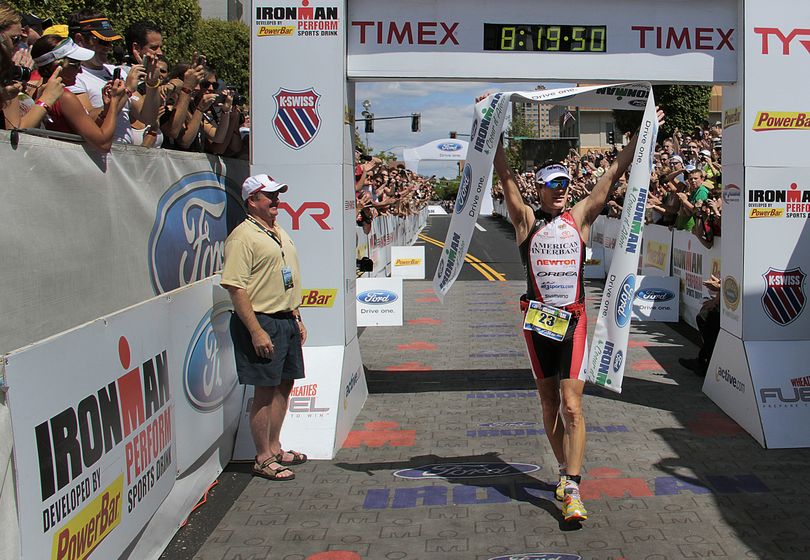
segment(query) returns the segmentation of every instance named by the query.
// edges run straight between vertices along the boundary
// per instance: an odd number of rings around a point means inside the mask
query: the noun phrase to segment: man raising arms
[[[536,211],[524,202],[514,175],[507,163],[502,144],[498,145],[494,161],[495,169],[503,185],[505,203],[516,234],[516,240],[527,275],[527,294],[521,298],[521,310],[526,312],[531,300],[571,313],[561,340],[532,331],[524,330],[531,366],[539,393],[545,431],[560,468],[560,478],[555,491],[555,498],[563,502],[563,516],[566,521],[579,521],[587,519],[587,512],[581,500],[579,490],[586,438],[585,422],[582,407],[582,398],[586,376],[587,352],[584,282],[585,241],[589,236],[590,227],[604,207],[613,186],[629,167],[635,150],[637,134],[599,179],[590,194],[571,208],[566,207],[571,176],[564,165],[556,163],[543,166],[535,174],[535,186],[541,209]],[[657,110],[658,125],[663,124],[664,112]]]

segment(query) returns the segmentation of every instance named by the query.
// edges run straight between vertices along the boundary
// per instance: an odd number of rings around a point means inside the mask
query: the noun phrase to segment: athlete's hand
[[[257,356],[261,358],[270,359],[272,356],[274,348],[270,338],[266,331],[262,329],[251,335],[252,343]]]

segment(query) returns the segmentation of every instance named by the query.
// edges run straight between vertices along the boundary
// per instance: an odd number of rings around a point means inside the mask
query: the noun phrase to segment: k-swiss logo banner
[[[784,326],[794,321],[803,311],[806,301],[804,290],[805,275],[799,267],[788,270],[779,270],[771,268],[763,275],[766,287],[762,297],[763,308],[767,316],[776,323]]]
[[[276,104],[276,113],[273,120],[273,129],[284,144],[296,150],[308,145],[316,136],[321,126],[321,119],[317,109],[321,95],[312,88],[304,90],[287,90],[281,87],[274,97]]]
[[[568,106],[572,105],[644,111],[622,215],[619,234],[608,278],[616,278],[613,291],[605,291],[593,340],[591,358],[588,364],[588,380],[620,393],[624,362],[620,357],[626,353],[635,282],[654,147],[658,129],[652,87],[646,82],[526,92],[500,92],[489,95],[475,105],[466,162],[447,236],[434,278],[433,287],[440,300],[448,292],[461,270],[480,210],[495,152],[506,119],[508,106],[512,100],[531,101]]]

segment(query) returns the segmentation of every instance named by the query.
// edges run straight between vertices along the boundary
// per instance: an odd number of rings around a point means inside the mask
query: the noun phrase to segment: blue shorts
[[[230,325],[231,336],[233,341],[237,374],[240,384],[271,387],[280,385],[283,380],[292,380],[304,378],[304,365],[300,331],[296,320],[291,312],[271,314],[256,313],[257,320],[270,337],[274,350],[270,359],[259,357],[255,352],[250,334],[236,313],[232,314]]]

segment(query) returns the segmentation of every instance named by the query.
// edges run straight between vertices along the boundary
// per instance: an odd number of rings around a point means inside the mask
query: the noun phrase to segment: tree
[[[505,150],[507,161],[511,169],[522,171],[524,167],[522,144],[523,146],[523,139],[535,137],[535,130],[531,125],[524,117],[520,110],[513,111],[511,120],[506,130],[505,136],[509,138],[508,146],[505,146]]]
[[[666,122],[663,128],[659,133],[659,137],[670,137],[675,129],[691,132],[695,126],[701,126],[708,116],[711,93],[711,86],[665,85],[663,86],[653,86],[654,95],[656,104],[666,113]],[[614,110],[613,115],[617,128],[623,132],[634,132],[639,126],[642,116],[642,111],[634,111]]]
[[[197,26],[197,32],[190,43],[183,46],[179,53],[182,60],[190,60],[192,55],[196,52],[205,54],[208,62],[215,70],[218,78],[223,79],[226,84],[236,86],[241,94],[248,95],[250,83],[250,31],[244,23],[237,21],[228,21],[213,19],[200,20]]]

